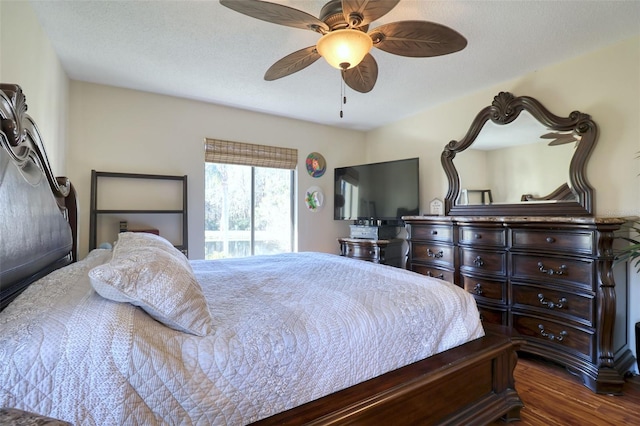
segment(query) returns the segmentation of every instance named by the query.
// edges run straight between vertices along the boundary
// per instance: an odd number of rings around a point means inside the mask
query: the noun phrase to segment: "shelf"
[[[143,179],[166,180],[182,180],[187,176],[171,175],[147,174],[130,173],[112,172],[102,172],[96,171],[96,177],[105,177],[120,178]]]
[[[146,174],[96,171],[92,169],[91,178],[90,223],[89,250],[96,249],[97,242],[99,217],[106,215],[181,215],[180,224],[182,242],[174,245],[186,255],[188,251],[188,226],[187,203],[187,175],[180,176],[174,175]],[[111,208],[98,208],[99,183],[105,179],[122,179],[122,187],[116,186],[117,191],[113,191],[113,182],[110,200],[102,204],[127,204],[144,203],[145,198],[149,201],[166,200],[167,196],[171,197],[174,192],[170,191],[168,195],[161,191],[166,188],[152,186],[154,194],[160,191],[160,195],[155,198],[144,191],[140,191],[140,188],[148,188],[148,184],[142,185],[138,190],[139,199],[135,199],[135,184],[131,183],[127,184],[127,180],[168,181],[177,181],[180,185],[182,209],[123,208],[119,209]],[[135,200],[130,203],[124,202],[118,198],[118,194],[126,194]],[[135,224],[134,228],[139,227],[158,228],[150,223],[144,224]],[[117,234],[119,230],[114,227],[113,234]]]
[[[95,210],[95,214],[181,214],[185,212],[182,210],[142,210],[134,209],[132,210]]]

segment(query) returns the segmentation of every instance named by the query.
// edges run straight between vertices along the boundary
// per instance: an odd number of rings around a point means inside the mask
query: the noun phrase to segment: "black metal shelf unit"
[[[181,215],[182,239],[182,243],[175,246],[186,255],[188,254],[188,226],[187,203],[187,175],[179,176],[171,175],[146,174],[111,172],[107,172],[92,170],[91,175],[90,223],[89,250],[95,249],[97,245],[97,238],[98,216],[103,215],[132,214],[170,214]],[[159,180],[182,181],[182,209],[98,209],[98,183],[101,178],[139,179],[152,180]]]

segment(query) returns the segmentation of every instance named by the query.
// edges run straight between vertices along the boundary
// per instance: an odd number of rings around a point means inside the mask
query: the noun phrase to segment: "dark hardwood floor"
[[[640,426],[640,375],[626,379],[622,396],[599,395],[592,392],[583,385],[578,377],[574,376],[562,367],[542,360],[520,357],[514,373],[518,393],[525,406],[521,411],[521,420],[509,424],[516,426],[550,426],[554,425],[563,426],[596,426],[611,425]],[[496,422],[491,425],[506,425],[501,422]]]

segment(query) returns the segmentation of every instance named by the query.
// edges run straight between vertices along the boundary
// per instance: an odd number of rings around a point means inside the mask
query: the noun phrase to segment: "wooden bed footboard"
[[[367,381],[257,422],[253,425],[336,425],[357,424],[368,425],[377,424],[400,425],[485,425],[499,418],[509,421],[518,419],[523,405],[515,390],[513,374],[517,360],[516,353],[523,341],[502,327],[485,325],[486,336]]]

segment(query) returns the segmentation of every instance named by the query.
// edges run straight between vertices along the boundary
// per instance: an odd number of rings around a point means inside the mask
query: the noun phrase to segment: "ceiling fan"
[[[319,18],[297,9],[284,5],[257,0],[219,0],[222,5],[243,14],[272,23],[314,31],[322,35],[317,44],[294,52],[277,61],[266,72],[264,78],[268,81],[276,80],[306,68],[322,56],[332,66],[342,71],[342,78],[347,85],[358,92],[366,93],[372,90],[376,82],[378,74],[378,64],[369,52],[374,47],[393,54],[409,57],[428,57],[444,55],[456,52],[465,48],[467,41],[461,34],[450,28],[433,22],[412,20],[388,23],[369,30],[369,24],[385,15],[397,5],[400,0],[331,0],[322,7]]]
[[[553,139],[547,144],[550,146],[554,146],[566,144],[573,142],[576,142],[576,148],[582,137],[578,133],[574,131],[566,132],[559,132],[552,132],[544,134],[539,137],[542,139]]]

